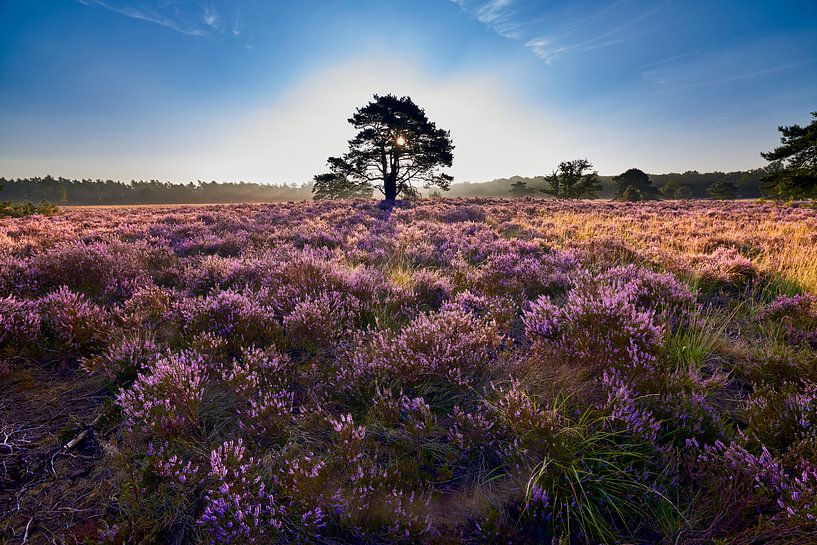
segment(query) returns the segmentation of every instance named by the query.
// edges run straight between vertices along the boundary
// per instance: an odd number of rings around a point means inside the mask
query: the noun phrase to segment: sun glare
[[[405,145],[406,144],[406,140],[402,135],[398,135],[395,141],[395,144],[399,147],[401,147]]]

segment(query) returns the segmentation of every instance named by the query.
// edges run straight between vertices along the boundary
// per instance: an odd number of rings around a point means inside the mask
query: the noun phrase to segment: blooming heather
[[[368,200],[242,205],[67,209],[58,215],[0,219],[0,381],[4,386],[0,435],[0,499],[15,498],[0,515],[0,539],[39,541],[121,543],[535,543],[588,545],[620,543],[817,543],[817,213],[804,203],[671,201],[639,203],[485,199],[422,199],[384,210]]]

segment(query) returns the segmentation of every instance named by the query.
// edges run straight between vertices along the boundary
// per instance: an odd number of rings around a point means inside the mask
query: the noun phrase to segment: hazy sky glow
[[[352,130],[345,120],[374,93],[409,94],[441,126],[450,130],[456,147],[453,173],[458,181],[479,181],[516,174],[535,175],[548,172],[561,160],[585,156],[604,174],[614,174],[634,166],[653,172],[744,169],[765,165],[758,153],[777,142],[776,125],[805,122],[817,104],[817,4],[813,0],[764,2],[745,0],[700,1],[358,0],[347,2],[236,0],[4,0],[0,12],[0,176],[17,177],[50,174],[80,178],[303,182],[325,169],[326,156],[342,153]]]

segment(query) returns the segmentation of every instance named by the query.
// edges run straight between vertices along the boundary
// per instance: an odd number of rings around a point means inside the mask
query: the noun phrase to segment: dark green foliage
[[[327,173],[314,176],[312,191],[314,200],[329,199],[356,198],[370,198],[372,194],[373,188],[369,182],[353,181],[341,175],[333,173]]]
[[[738,197],[738,189],[735,183],[728,180],[722,179],[715,182],[707,188],[707,191],[713,199],[719,199],[723,200],[734,199]]]
[[[631,168],[612,179],[616,184],[615,199],[629,201],[654,200],[658,199],[659,193],[657,188],[653,186],[649,176],[638,168]]]
[[[817,198],[817,112],[812,112],[813,121],[805,127],[799,125],[783,126],[778,127],[781,137],[781,145],[769,152],[761,153],[762,157],[772,162],[771,171],[763,180],[763,189],[771,195],[780,198]]]
[[[51,203],[43,202],[39,204],[25,203],[0,202],[0,217],[22,217],[37,214],[48,215],[52,215],[59,211],[57,206]]]
[[[20,179],[0,179],[0,184],[5,184],[4,199],[15,202],[35,202],[46,201],[61,205],[112,205],[222,203],[290,201],[310,199],[310,186],[288,185],[278,185],[242,182],[234,183],[202,182],[184,184],[163,182],[156,180],[123,182],[111,180],[76,180],[59,177],[46,176]]]
[[[429,121],[423,109],[418,106],[408,97],[399,98],[391,94],[383,96],[374,95],[374,100],[356,111],[348,121],[359,131],[349,142],[349,151],[341,157],[330,157],[328,163],[333,173],[360,183],[373,184],[383,193],[386,201],[392,202],[400,195],[406,196],[417,194],[412,181],[422,181],[425,187],[435,186],[445,190],[449,189],[452,177],[440,171],[440,167],[451,167],[453,160],[453,145],[448,131],[437,128],[435,123]]]
[[[676,179],[672,178],[660,189],[661,194],[668,199],[688,199],[691,195],[690,187],[680,184]]]
[[[511,188],[510,193],[513,197],[522,197],[534,194],[536,190],[527,186],[527,182],[519,180],[511,184]]]
[[[591,171],[592,165],[587,159],[577,159],[572,161],[561,162],[555,172],[545,178],[551,188],[540,190],[556,197],[572,199],[589,198],[597,198],[599,193],[602,189],[602,184],[597,172]]]

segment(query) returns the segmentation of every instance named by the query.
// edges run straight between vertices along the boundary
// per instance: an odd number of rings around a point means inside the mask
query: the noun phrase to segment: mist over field
[[[45,6],[16,0],[0,3],[0,468],[0,544],[198,544],[661,545],[801,545],[817,543],[817,110],[817,6],[813,2],[448,0],[328,2],[237,0],[56,0]]]

